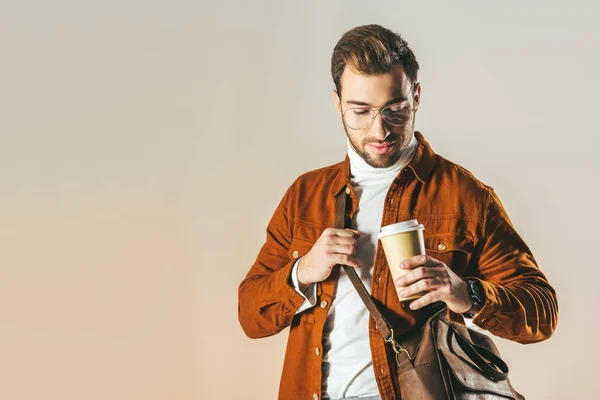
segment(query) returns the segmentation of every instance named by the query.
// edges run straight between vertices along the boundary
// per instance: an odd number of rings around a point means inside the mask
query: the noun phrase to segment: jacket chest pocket
[[[313,247],[314,243],[308,240],[303,239],[294,237],[291,242],[290,247],[288,250],[288,255],[290,259],[297,260],[301,257],[307,254]],[[294,316],[294,319],[303,322],[310,323],[314,324],[315,318],[314,311],[315,307],[305,310]],[[312,287],[307,290],[314,291],[314,287]]]
[[[458,233],[438,233],[424,231],[424,241],[426,254],[438,260],[443,262],[458,275],[461,277],[465,276],[473,249],[473,239],[466,235]]]

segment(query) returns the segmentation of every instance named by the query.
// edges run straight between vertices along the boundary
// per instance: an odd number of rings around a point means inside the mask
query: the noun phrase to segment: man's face
[[[340,116],[350,108],[378,108],[393,104],[405,105],[414,110],[408,123],[402,126],[395,126],[385,121],[379,112],[375,113],[375,118],[371,124],[363,129],[352,129],[343,122],[344,128],[354,150],[371,166],[377,168],[384,168],[393,165],[401,156],[408,146],[414,134],[415,115],[420,101],[420,83],[413,84],[406,75],[402,66],[395,66],[390,73],[375,75],[363,75],[356,73],[347,67],[341,78],[341,97],[334,89],[333,93],[335,104]]]

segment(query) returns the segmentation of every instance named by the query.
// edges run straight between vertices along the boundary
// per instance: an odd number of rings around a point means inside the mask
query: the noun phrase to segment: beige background
[[[266,340],[246,339],[237,321],[237,288],[264,241],[266,224],[285,190],[300,173],[340,161],[345,153],[345,136],[332,106],[329,64],[332,49],[341,34],[355,25],[377,22],[405,35],[421,63],[422,103],[416,123],[437,152],[458,163],[497,190],[517,228],[530,245],[542,268],[559,293],[560,322],[556,335],[546,342],[526,346],[499,340],[498,345],[509,363],[513,382],[529,399],[591,399],[597,390],[598,269],[598,178],[599,52],[598,6],[576,2],[424,2],[306,1],[300,2],[94,1],[0,1],[0,399],[276,399],[287,331]]]

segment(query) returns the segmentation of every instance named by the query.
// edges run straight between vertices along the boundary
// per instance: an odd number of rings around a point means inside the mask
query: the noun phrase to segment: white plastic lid
[[[382,227],[381,230],[382,233],[402,228],[406,228],[418,225],[418,221],[415,219],[411,219],[413,220],[410,220],[393,224]]]
[[[415,219],[406,221],[382,227],[378,237],[381,238],[387,236],[396,234],[406,232],[417,230],[424,230],[424,226],[417,223],[419,222]]]

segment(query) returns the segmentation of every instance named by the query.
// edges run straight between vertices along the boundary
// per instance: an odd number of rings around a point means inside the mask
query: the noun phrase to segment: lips
[[[394,145],[394,143],[390,143],[383,145],[378,145],[372,144],[370,145],[379,149],[384,149],[388,147],[390,147]]]
[[[394,143],[384,144],[386,145],[381,145],[369,144],[377,153],[381,154],[385,154],[391,151],[395,144],[395,141]]]

